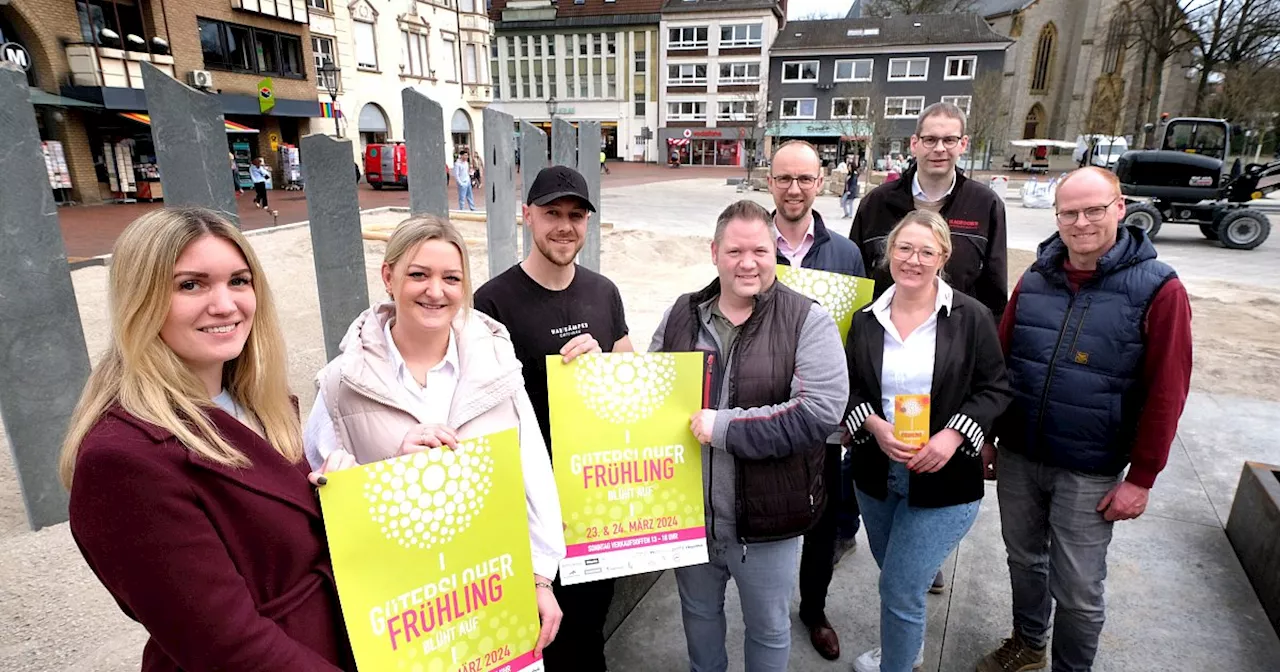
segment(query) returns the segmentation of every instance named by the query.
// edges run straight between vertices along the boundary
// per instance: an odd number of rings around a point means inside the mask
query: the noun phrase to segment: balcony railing
[[[66,45],[66,54],[71,74],[71,85],[90,87],[144,89],[140,63],[149,62],[170,76],[174,76],[173,56],[103,47],[85,43],[74,43]]]

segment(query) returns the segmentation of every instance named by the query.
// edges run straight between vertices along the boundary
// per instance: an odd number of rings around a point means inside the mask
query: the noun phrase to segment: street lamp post
[[[332,113],[334,118],[335,128],[335,137],[341,136],[336,101],[338,90],[338,78],[339,69],[334,63],[332,59],[325,59],[324,64],[320,67],[320,72],[324,80],[325,87],[331,99],[332,105]]]

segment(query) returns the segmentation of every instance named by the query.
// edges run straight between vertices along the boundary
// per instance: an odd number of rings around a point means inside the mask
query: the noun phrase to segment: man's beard
[[[548,242],[540,238],[534,238],[535,245],[543,257],[555,265],[562,267],[573,265],[579,252],[586,242],[580,238],[574,248],[573,253],[568,256],[567,260],[562,260],[556,256]]]

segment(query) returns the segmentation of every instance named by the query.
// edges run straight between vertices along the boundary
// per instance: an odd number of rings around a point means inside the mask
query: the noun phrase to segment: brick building
[[[228,152],[235,150],[240,161],[241,179],[247,182],[247,160],[262,155],[275,170],[277,187],[287,177],[280,163],[279,145],[295,144],[310,131],[310,119],[320,114],[308,26],[307,0],[14,0],[0,7],[0,35],[5,43],[17,43],[28,54],[29,80],[43,140],[60,142],[72,185],[58,196],[81,203],[162,197],[154,157],[140,67],[147,61],[182,81],[205,88],[220,99],[227,122]],[[263,110],[258,90],[268,78],[274,107]]]

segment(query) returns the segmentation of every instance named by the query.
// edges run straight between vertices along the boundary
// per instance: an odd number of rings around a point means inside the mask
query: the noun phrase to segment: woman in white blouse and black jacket
[[[927,592],[937,571],[972,526],[984,491],[981,452],[994,421],[1012,399],[996,327],[990,311],[976,300],[954,290],[938,275],[951,254],[951,234],[945,221],[935,213],[919,210],[909,213],[889,234],[884,259],[895,283],[878,300],[854,316],[847,349],[851,396],[845,422],[852,439],[856,493],[873,555],[881,569],[881,647],[865,653],[855,661],[855,672],[907,672],[922,664]],[[895,438],[894,414],[899,395],[928,395],[928,441],[919,449]]]

